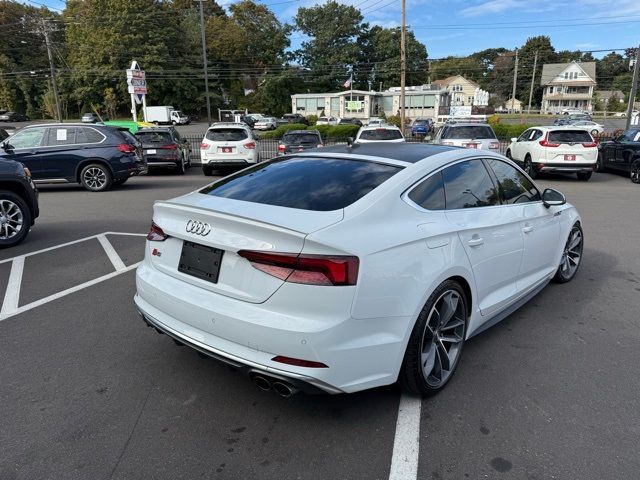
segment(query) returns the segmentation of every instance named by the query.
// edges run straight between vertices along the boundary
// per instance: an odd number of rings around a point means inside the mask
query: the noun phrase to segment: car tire
[[[630,172],[630,178],[633,184],[639,184],[640,182],[640,160],[636,160],[632,165]]]
[[[93,192],[99,192],[108,190],[112,186],[113,180],[110,170],[102,164],[95,163],[84,166],[80,174],[80,184],[86,189]]]
[[[584,235],[580,223],[575,223],[570,232],[561,257],[560,264],[553,278],[554,283],[566,283],[572,280],[575,276],[581,263],[582,253],[583,253]]]
[[[402,388],[410,393],[431,396],[441,391],[453,375],[460,359],[464,345],[468,322],[468,304],[464,291],[458,282],[451,280],[446,280],[438,286],[430,296],[421,311],[412,331],[405,353],[399,377]],[[446,321],[442,321],[446,315]]]
[[[538,173],[534,166],[531,158],[529,154],[527,154],[524,161],[524,169],[526,173],[531,177],[529,178],[535,179],[538,177]]]
[[[211,167],[207,166],[203,166],[202,169],[205,176],[212,176],[212,171]]]
[[[592,176],[593,172],[577,172],[576,177],[577,175],[578,180],[583,181],[589,181]]]
[[[184,156],[176,166],[176,173],[179,175],[184,175],[186,171],[185,163]]]
[[[599,131],[595,129],[591,131],[591,135],[595,137],[597,137],[599,135]]]
[[[604,160],[600,151],[598,154],[596,165],[596,172],[601,173],[606,172],[606,168],[604,164]]]
[[[22,242],[28,235],[32,222],[32,217],[30,209],[22,197],[13,192],[0,189],[0,249],[12,247]],[[20,226],[18,231],[8,232],[9,228],[16,230],[14,226]]]

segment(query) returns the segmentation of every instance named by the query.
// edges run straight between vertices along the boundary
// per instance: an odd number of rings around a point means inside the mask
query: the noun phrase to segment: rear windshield
[[[414,125],[427,125],[428,123],[428,121],[426,120],[416,120],[414,123]]]
[[[289,144],[307,144],[311,143],[311,144],[320,142],[318,135],[314,134],[285,134],[283,137],[283,142]]]
[[[207,131],[205,138],[212,141],[240,141],[249,137],[246,130],[238,128],[218,128],[216,129],[212,129]]]
[[[466,126],[446,127],[442,135],[441,139],[495,139],[496,137],[491,127],[484,125],[479,125],[477,126]]]
[[[587,131],[581,130],[566,130],[562,131],[553,131],[549,132],[548,141],[552,143],[589,143],[593,142],[591,135]]]
[[[283,159],[275,159],[269,162],[259,164],[238,174],[224,179],[202,190],[203,194],[256,203],[299,209],[317,211],[329,211],[344,208],[366,195],[403,168],[400,167],[356,160],[303,157]]]
[[[173,141],[169,132],[137,132],[136,137],[143,143],[160,143],[164,144],[168,143],[172,143]]]
[[[401,139],[402,138],[401,131],[394,129],[377,129],[375,130],[366,130],[362,131],[359,138],[362,140],[366,140],[381,141]]]

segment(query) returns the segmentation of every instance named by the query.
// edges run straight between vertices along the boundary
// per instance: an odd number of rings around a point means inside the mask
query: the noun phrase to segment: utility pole
[[[536,50],[534,58],[534,62],[533,69],[531,84],[529,97],[527,114],[530,114],[532,99],[533,92],[535,80],[536,70],[538,55],[538,50]]]
[[[636,50],[635,60],[632,83],[626,117],[626,125],[625,130],[629,129],[631,124],[631,120],[635,98],[636,96],[638,84],[638,79],[640,71],[640,44]]]
[[[57,84],[54,64],[49,35],[48,26],[43,18],[42,24],[48,56],[52,86],[55,98],[57,118],[59,122],[63,122],[62,112]]]
[[[204,13],[203,2],[207,0],[195,0],[199,2],[200,23],[203,60],[203,64],[205,84],[205,91],[207,111],[207,119],[208,125],[211,125],[211,110],[209,90],[208,79],[208,67],[207,58],[206,41],[205,34]]]
[[[406,76],[406,44],[405,40],[406,30],[406,0],[402,0],[401,5],[401,46],[400,51],[401,55],[400,70],[401,77],[400,108],[400,116],[401,130],[404,136],[405,122],[405,98]]]
[[[515,52],[515,59],[514,74],[513,83],[512,94],[511,109],[511,113],[513,113],[515,109],[515,100],[516,88],[518,69],[518,49],[516,49]]]

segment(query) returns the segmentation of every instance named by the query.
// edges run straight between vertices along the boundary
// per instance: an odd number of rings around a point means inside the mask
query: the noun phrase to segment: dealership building
[[[352,90],[334,93],[318,93],[296,94],[291,96],[292,106],[292,112],[304,115],[322,115],[343,118],[357,118],[366,122],[372,117],[380,117],[384,111],[385,116],[399,115],[400,107],[400,87],[395,87],[382,92],[357,90]],[[439,115],[445,115],[449,113],[450,99],[449,91],[435,85],[423,85],[405,87],[405,115],[409,118],[426,117],[431,118],[435,121]]]

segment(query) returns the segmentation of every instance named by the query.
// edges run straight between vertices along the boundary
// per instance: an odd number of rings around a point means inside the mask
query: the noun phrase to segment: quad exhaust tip
[[[251,376],[251,378],[254,384],[263,391],[273,390],[278,395],[285,398],[289,398],[298,393],[298,389],[292,385],[276,378],[271,379],[270,377],[259,374],[255,374]]]

